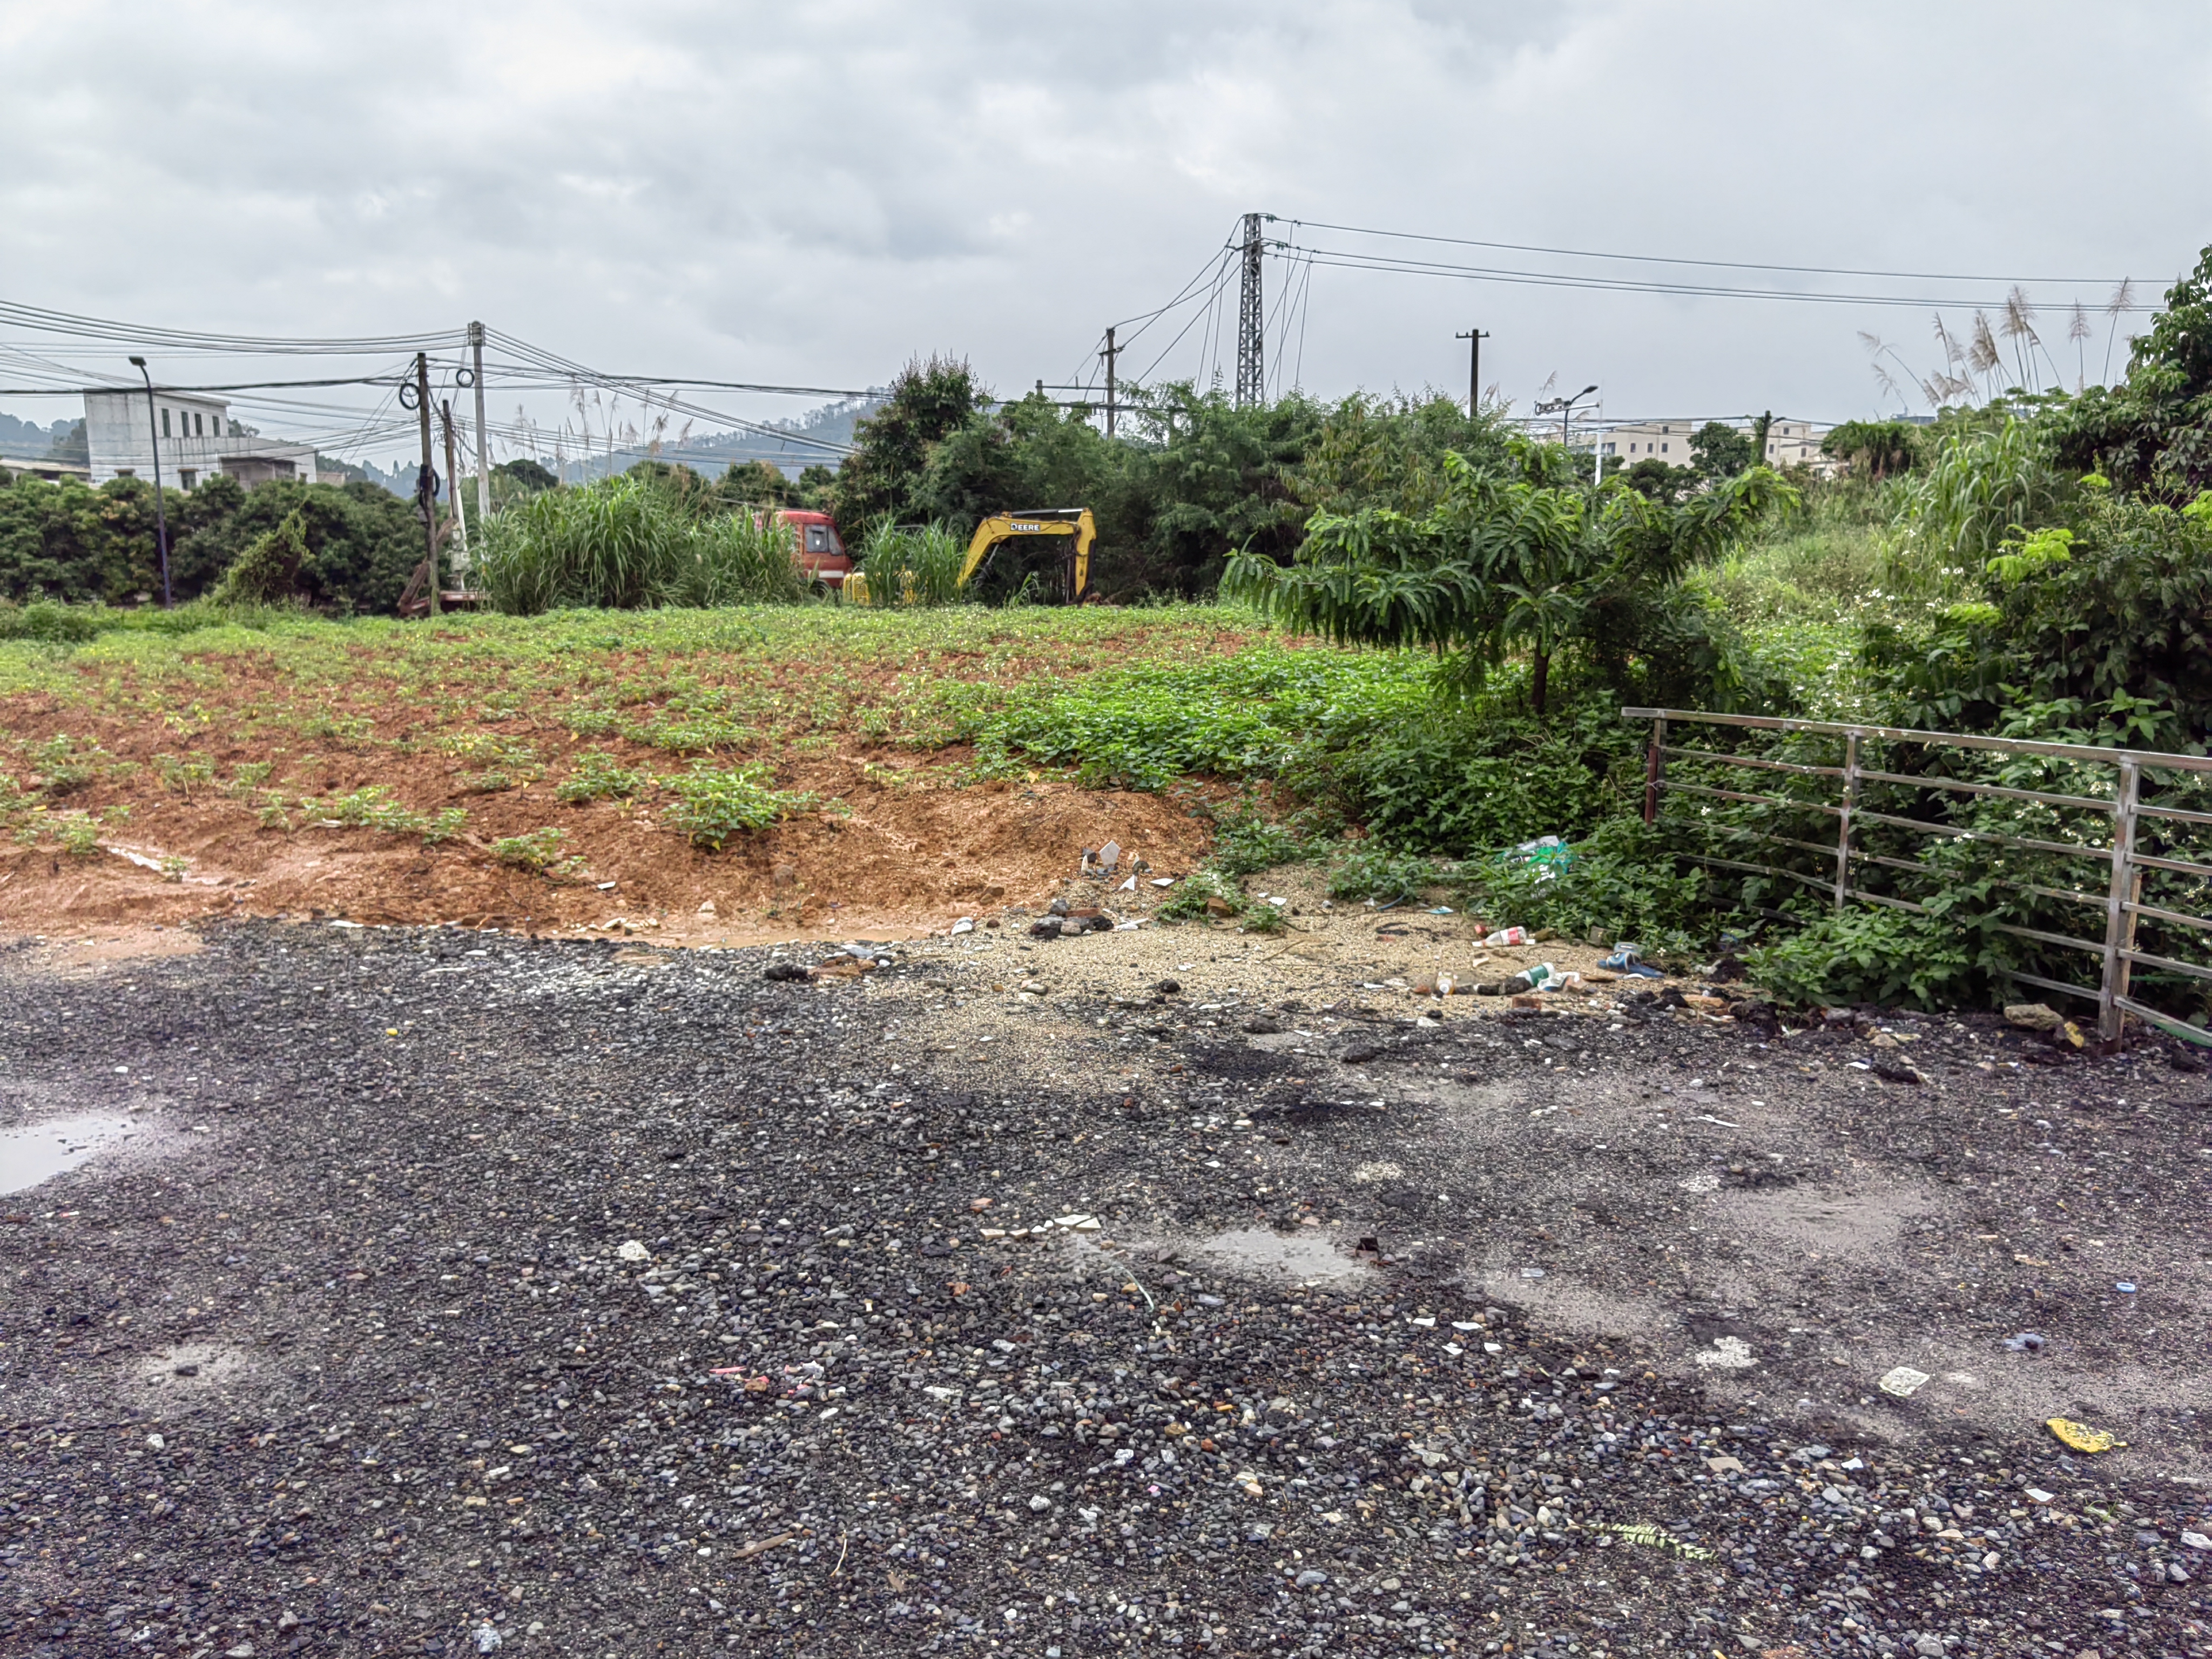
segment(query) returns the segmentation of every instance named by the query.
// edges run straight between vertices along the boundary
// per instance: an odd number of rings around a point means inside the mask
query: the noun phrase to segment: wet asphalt
[[[2046,1066],[1986,1022],[1897,1022],[1918,1080],[1886,1083],[1849,1027],[1795,1037],[1674,1015],[1419,1023],[1382,1001],[1174,993],[1064,971],[1034,998],[963,987],[959,943],[899,946],[868,975],[770,982],[767,951],[665,953],[489,933],[243,923],[210,930],[204,952],[58,976],[23,951],[0,963],[0,1131],[66,1117],[136,1125],[79,1164],[0,1200],[0,1654],[871,1653],[2201,1653],[2212,1540],[2196,1413],[2203,1081],[2161,1048]],[[2146,1277],[2114,1312],[2050,1291],[2076,1255]],[[2138,1443],[2101,1460],[2066,1451],[2036,1415],[2055,1400]],[[1933,1355],[1910,1399],[1877,1389],[1881,1364]],[[1998,1341],[2033,1321],[2047,1350],[2022,1358]]]

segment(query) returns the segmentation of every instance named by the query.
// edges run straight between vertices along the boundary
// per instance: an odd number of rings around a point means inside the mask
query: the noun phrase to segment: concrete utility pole
[[[1235,400],[1237,407],[1255,406],[1265,401],[1264,338],[1265,320],[1262,297],[1262,214],[1248,212],[1243,218],[1242,261]]]
[[[457,488],[449,490],[449,503],[457,544],[456,557],[452,562],[459,581],[465,588],[470,563],[466,522],[460,507]],[[458,480],[458,457],[453,421],[450,401],[441,401],[440,408],[448,477]]]
[[[1110,326],[1106,331],[1106,346],[1100,355],[1105,362],[1106,410],[1106,435],[1110,439],[1115,435],[1116,416],[1116,388],[1115,370],[1118,349],[1115,343],[1115,329]]]
[[[1472,329],[1467,332],[1455,335],[1454,338],[1468,340],[1470,343],[1470,378],[1469,413],[1471,421],[1479,415],[1480,386],[1479,367],[1480,341],[1490,337],[1486,332]]]
[[[416,359],[416,399],[419,420],[421,459],[416,489],[417,511],[423,522],[426,534],[428,611],[434,617],[441,613],[435,501],[440,485],[433,464],[430,407],[426,353],[417,352]]]
[[[488,465],[486,404],[483,368],[484,325],[479,321],[472,321],[468,327],[468,339],[473,353],[472,378],[475,422],[477,506],[479,527],[488,521],[490,510]]]
[[[141,369],[149,399],[149,439],[153,447],[153,464],[156,504],[157,552],[161,579],[164,610],[173,607],[165,514],[164,495],[160,462],[155,395],[144,357],[131,356],[128,362]]]

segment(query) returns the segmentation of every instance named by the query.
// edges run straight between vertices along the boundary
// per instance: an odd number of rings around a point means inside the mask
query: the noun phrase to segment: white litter
[[[963,916],[955,921],[951,931],[954,936],[973,932],[976,924],[973,917]]]
[[[624,1242],[617,1249],[616,1254],[622,1261],[640,1261],[650,1259],[650,1250],[641,1242],[634,1239]]]
[[[1920,1388],[1931,1380],[1929,1375],[1902,1365],[1893,1369],[1878,1380],[1877,1386],[1883,1391],[1899,1398],[1908,1398]]]

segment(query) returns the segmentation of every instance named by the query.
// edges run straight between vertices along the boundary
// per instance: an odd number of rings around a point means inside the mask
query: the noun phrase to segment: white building
[[[1668,465],[1690,465],[1694,459],[1691,446],[1695,434],[1705,423],[1685,420],[1662,420],[1620,424],[1605,428],[1604,450],[1609,462],[1626,466],[1644,459],[1657,459]],[[1820,444],[1831,428],[1798,419],[1777,416],[1769,425],[1763,462],[1778,469],[1802,465],[1823,474],[1835,471],[1837,464],[1821,453]],[[1749,436],[1756,431],[1754,421],[1722,422]]]
[[[1605,434],[1604,451],[1607,457],[1626,465],[1645,459],[1658,459],[1669,465],[1686,466],[1693,461],[1690,442],[1697,428],[1688,421],[1659,421],[1611,427]]]
[[[204,394],[155,390],[150,404],[145,390],[117,389],[85,393],[85,424],[92,483],[96,486],[117,477],[153,477],[156,434],[163,484],[189,492],[201,480],[219,472],[229,473],[248,488],[277,478],[316,483],[314,447],[243,433],[228,416],[226,401]]]

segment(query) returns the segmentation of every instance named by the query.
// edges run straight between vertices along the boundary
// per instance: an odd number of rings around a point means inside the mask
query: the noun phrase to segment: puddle
[[[0,1133],[0,1196],[23,1192],[86,1162],[103,1150],[149,1134],[140,1122],[125,1116],[86,1115],[52,1119]]]
[[[1314,1233],[1283,1234],[1263,1229],[1242,1229],[1205,1236],[1182,1244],[1182,1253],[1208,1261],[1218,1267],[1233,1272],[1285,1275],[1305,1282],[1337,1282],[1355,1279],[1364,1273],[1361,1264],[1339,1253],[1328,1239]]]

